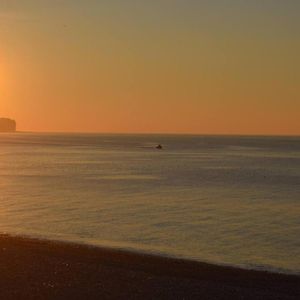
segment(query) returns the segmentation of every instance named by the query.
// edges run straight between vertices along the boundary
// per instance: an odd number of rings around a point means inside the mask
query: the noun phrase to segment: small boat
[[[156,146],[156,150],[157,149],[161,150],[163,148],[161,144],[159,144]]]

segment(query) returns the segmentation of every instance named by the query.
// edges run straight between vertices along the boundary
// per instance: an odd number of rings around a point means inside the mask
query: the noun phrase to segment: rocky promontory
[[[16,121],[11,119],[5,118],[0,118],[0,132],[15,132],[16,130]]]

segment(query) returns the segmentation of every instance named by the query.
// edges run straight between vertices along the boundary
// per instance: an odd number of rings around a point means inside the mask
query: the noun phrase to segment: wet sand
[[[171,259],[157,256],[140,254],[130,252],[59,242],[43,241],[35,239],[12,237],[0,234],[0,299],[245,299],[273,299],[300,299],[300,276],[278,274],[259,271],[251,271],[213,265],[185,260]]]

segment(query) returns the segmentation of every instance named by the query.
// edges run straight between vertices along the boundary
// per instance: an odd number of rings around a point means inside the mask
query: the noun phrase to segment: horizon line
[[[298,134],[281,134],[259,133],[202,133],[180,132],[182,133],[174,132],[112,132],[90,131],[40,131],[22,130],[18,130],[14,133],[37,133],[44,134],[42,133],[49,134],[92,134],[115,135],[181,135],[204,136],[245,136],[278,137],[300,137],[300,133]]]

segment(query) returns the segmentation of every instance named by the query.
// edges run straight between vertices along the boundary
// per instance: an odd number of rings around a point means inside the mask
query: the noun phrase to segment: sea
[[[238,267],[284,273],[300,274],[300,137],[252,136],[151,135],[113,134],[1,133],[0,138],[0,233],[79,243],[95,246],[114,248]],[[155,149],[158,144],[162,144],[162,149]]]

